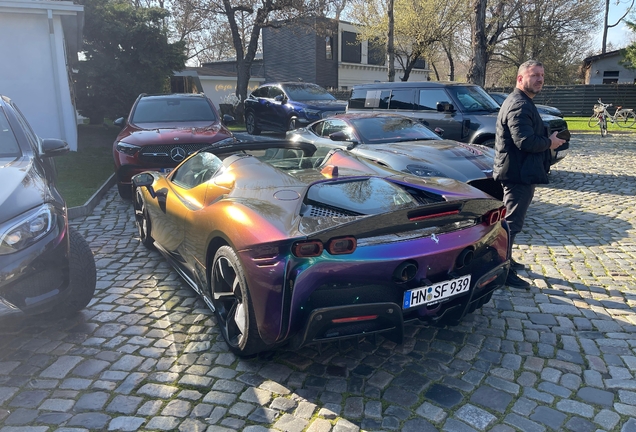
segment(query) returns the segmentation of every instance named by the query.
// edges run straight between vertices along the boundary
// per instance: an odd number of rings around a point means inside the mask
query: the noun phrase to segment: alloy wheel
[[[247,312],[246,305],[243,300],[243,296],[241,291],[240,282],[237,272],[232,263],[225,256],[219,256],[215,262],[212,272],[212,280],[214,289],[213,294],[213,303],[220,321],[220,325],[226,340],[232,347],[239,347],[246,336],[247,326]]]

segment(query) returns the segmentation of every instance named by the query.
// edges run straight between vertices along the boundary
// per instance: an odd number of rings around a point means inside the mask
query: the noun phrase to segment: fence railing
[[[618,106],[622,106],[626,108],[636,108],[636,85],[630,84],[603,84],[601,85],[579,85],[557,86],[544,86],[543,90],[534,98],[535,103],[553,106],[559,109],[566,116],[581,116],[586,117],[592,115],[592,108],[597,102],[599,98],[605,103],[611,103],[614,107]],[[329,92],[339,100],[348,100],[352,90],[341,90],[333,89]],[[487,89],[487,91],[506,92],[512,91],[512,87],[499,87]]]
[[[636,85],[630,84],[601,84],[597,85],[544,86],[543,90],[534,98],[535,103],[553,106],[559,109],[566,116],[581,116],[586,117],[592,115],[594,103],[595,105],[600,98],[604,103],[611,103],[614,107],[619,106],[626,108],[636,108]],[[486,89],[490,91],[508,92],[512,91],[512,87],[508,88],[496,88]]]

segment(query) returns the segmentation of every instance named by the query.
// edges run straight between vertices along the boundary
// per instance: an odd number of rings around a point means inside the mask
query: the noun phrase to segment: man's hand
[[[556,136],[558,132],[554,131],[552,134],[549,138],[551,142],[550,149],[555,149],[562,145],[562,144],[566,142],[565,140],[561,139]]]

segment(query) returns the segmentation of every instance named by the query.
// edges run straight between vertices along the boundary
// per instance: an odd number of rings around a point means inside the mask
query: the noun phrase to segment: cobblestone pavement
[[[551,186],[539,188],[514,256],[530,266],[522,275],[535,283],[531,291],[500,289],[483,309],[466,317],[461,325],[447,329],[408,325],[404,344],[397,346],[383,338],[303,348],[297,352],[282,349],[247,361],[229,354],[211,314],[158,253],[147,251],[136,237],[130,204],[120,201],[114,187],[90,216],[73,221],[90,243],[98,266],[98,288],[94,301],[77,317],[57,322],[31,318],[1,322],[0,329],[0,431],[178,431],[267,430],[324,432],[367,430],[442,431],[636,431],[636,136],[575,135],[571,154],[553,169]]]

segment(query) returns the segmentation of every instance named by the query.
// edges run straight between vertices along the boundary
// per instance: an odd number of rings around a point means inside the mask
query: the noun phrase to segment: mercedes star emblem
[[[184,149],[180,147],[176,147],[171,150],[170,157],[176,162],[180,162],[184,160],[186,156],[186,153]]]

